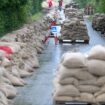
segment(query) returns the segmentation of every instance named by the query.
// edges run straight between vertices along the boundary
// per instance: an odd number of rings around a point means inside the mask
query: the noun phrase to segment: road
[[[52,97],[53,89],[54,89],[53,85],[53,81],[57,66],[59,63],[61,57],[63,53],[67,52],[65,51],[70,51],[74,50],[79,51],[84,53],[88,51],[92,46],[99,44],[105,45],[105,38],[103,37],[101,37],[100,33],[97,32],[93,30],[91,26],[91,22],[85,19],[86,25],[87,25],[88,31],[90,38],[90,43],[88,44],[79,44],[59,45],[55,45],[53,41],[50,41],[46,46],[45,44],[45,49],[41,55],[39,56],[40,62],[41,67],[35,71],[32,77],[31,78],[27,78],[26,81],[28,81],[28,85],[24,87],[20,88],[18,88],[19,92],[19,94],[14,101],[14,104],[12,105],[51,105],[53,104]]]

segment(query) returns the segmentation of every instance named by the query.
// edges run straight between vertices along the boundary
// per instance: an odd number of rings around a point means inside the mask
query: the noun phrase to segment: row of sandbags
[[[105,102],[105,47],[99,45],[97,46],[96,46],[89,51],[88,54],[84,54],[76,52],[68,52],[63,55],[60,62],[59,67],[58,65],[56,76],[54,82],[55,89],[54,94],[54,101],[74,101],[85,102],[94,103]]]
[[[80,21],[80,20],[76,18],[72,18],[71,20],[68,20],[64,22],[64,24],[61,29],[61,39],[64,39],[62,40],[66,39],[70,40],[68,39],[73,40],[89,40],[89,38],[86,25],[84,22],[85,21]]]
[[[93,16],[92,25],[93,29],[95,29],[97,31],[101,31],[102,35],[103,34],[105,33],[105,14],[103,13],[97,13]]]
[[[0,76],[0,105],[11,105],[11,103],[8,103],[12,101],[11,99],[14,99],[18,93],[15,87],[19,86],[23,86],[27,84],[26,81],[25,81],[22,79],[32,75],[36,68],[40,67],[39,63],[38,54],[42,53],[44,47],[43,43],[44,37],[48,32],[48,28],[45,19],[38,21],[30,25],[28,25],[19,30],[13,32],[7,35],[0,39]],[[11,53],[8,52],[12,51],[11,52]]]

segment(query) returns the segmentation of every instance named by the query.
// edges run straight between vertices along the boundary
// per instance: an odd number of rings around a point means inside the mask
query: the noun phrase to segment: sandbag
[[[90,60],[87,62],[88,70],[89,72],[94,75],[99,76],[105,76],[105,61],[97,60]]]
[[[22,82],[21,79],[12,75],[13,74],[6,74],[6,76],[11,82],[14,86],[24,86],[23,80]]]
[[[98,45],[94,47],[89,51],[88,58],[89,59],[94,59],[105,60],[105,48],[103,46],[99,45]]]
[[[89,93],[81,93],[80,96],[80,101],[85,102],[91,102],[91,103],[95,102],[95,99],[93,95]]]
[[[59,72],[58,76],[59,75],[61,80],[69,77],[75,77],[75,75],[79,73],[81,71],[86,71],[88,69],[86,68],[66,68],[65,66],[61,65],[58,67],[58,72],[59,70],[58,74]]]
[[[98,85],[97,80],[98,79],[93,79],[91,80],[79,81],[79,84],[82,85],[89,85],[101,86],[99,85]]]
[[[5,95],[0,91],[0,105],[8,105],[8,101]]]
[[[24,70],[29,72],[33,72],[34,71],[32,67],[27,63],[29,62],[25,62],[24,65]]]
[[[96,97],[96,102],[105,102],[105,93],[102,94]]]
[[[23,78],[27,77],[32,75],[33,74],[23,70],[19,70],[20,77]]]
[[[64,61],[63,59],[62,63],[65,67],[72,68],[79,68],[87,66],[86,65],[86,59],[83,54],[79,53],[66,53],[64,56]]]
[[[17,90],[11,85],[6,84],[2,84],[0,85],[0,89],[4,94],[5,92],[6,97],[10,99],[11,99],[15,98],[17,94]]]
[[[78,89],[74,86],[72,85],[57,85],[56,87],[55,96],[66,96],[75,97],[80,95],[80,93]],[[71,90],[72,90],[72,91],[71,92]]]
[[[100,91],[97,92],[93,95],[96,97],[104,93],[105,93],[105,85],[102,87],[101,87]]]
[[[12,74],[17,77],[20,77],[19,70],[19,68],[15,65],[13,66],[12,67]]]
[[[94,76],[87,71],[78,71],[78,73],[75,73],[75,78],[77,78],[79,80],[85,80],[83,81],[87,80],[91,80],[95,79],[95,76]]]
[[[78,86],[79,84],[78,80],[72,77],[70,78],[71,77],[67,78],[66,78],[60,81],[59,79],[58,82],[62,85],[71,85]]]
[[[97,80],[97,84],[101,86],[105,85],[105,76],[101,77],[98,79]]]
[[[97,86],[89,85],[82,85],[78,86],[79,91],[82,92],[90,93],[94,93],[100,90],[101,89]]]
[[[2,77],[0,81],[0,83],[4,82],[4,83],[12,85],[11,81],[8,79],[4,77]]]
[[[54,94],[53,99],[55,101],[73,101],[73,98],[69,96],[55,96]]]

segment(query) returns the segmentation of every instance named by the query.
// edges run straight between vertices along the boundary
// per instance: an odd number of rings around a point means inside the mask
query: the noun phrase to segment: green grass
[[[40,12],[36,14],[31,17],[32,22],[33,21],[36,21],[40,19],[40,18],[44,15]]]

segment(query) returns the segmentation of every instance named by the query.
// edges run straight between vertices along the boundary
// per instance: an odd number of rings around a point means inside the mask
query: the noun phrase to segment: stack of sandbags
[[[94,46],[96,47],[92,48],[88,55],[88,61],[87,65],[88,67],[88,71],[93,75],[97,77],[97,81],[96,82],[97,84],[100,88],[100,90],[94,94],[95,98],[96,98],[96,102],[104,102],[105,100],[105,48],[103,46],[97,45],[99,46]]]
[[[59,67],[58,65],[57,73],[56,77],[54,81],[55,88],[54,97],[54,101],[75,101],[86,102],[95,103],[104,102],[105,100],[105,48],[99,45],[97,46],[96,46],[89,51],[88,56],[86,55],[85,57],[83,54],[79,53],[68,53],[64,54],[62,58]]]
[[[92,85],[88,84],[88,81],[95,81],[96,78],[90,73],[89,73],[87,68],[86,65],[87,61],[84,55],[80,53],[67,53],[65,54],[64,54],[61,60],[60,64],[58,68],[58,71],[57,76],[55,80],[55,87],[54,100],[63,101],[81,101],[94,102],[94,98],[93,94],[100,89],[96,86],[91,84]]]
[[[8,105],[8,99],[12,99],[16,97],[17,93],[17,89],[16,91],[15,86],[14,88],[11,81],[9,81],[11,80],[6,77],[5,78],[5,74],[9,71],[5,71],[7,70],[2,66],[2,62],[0,59],[0,105]],[[14,81],[15,81],[15,80],[14,79]]]
[[[74,40],[89,40],[89,38],[86,25],[84,22],[79,20],[80,19],[74,18],[71,20],[65,21],[64,25],[61,30],[61,39],[62,39],[65,40],[63,39]]]
[[[67,8],[65,11],[65,16],[69,19],[73,18],[77,18],[82,21],[84,20],[83,17],[83,12],[80,11],[80,10],[72,8]]]
[[[105,14],[103,13],[100,14],[98,13],[93,16],[92,25],[93,29],[95,29],[95,30],[103,32],[104,31],[105,32],[104,28],[105,30]]]

